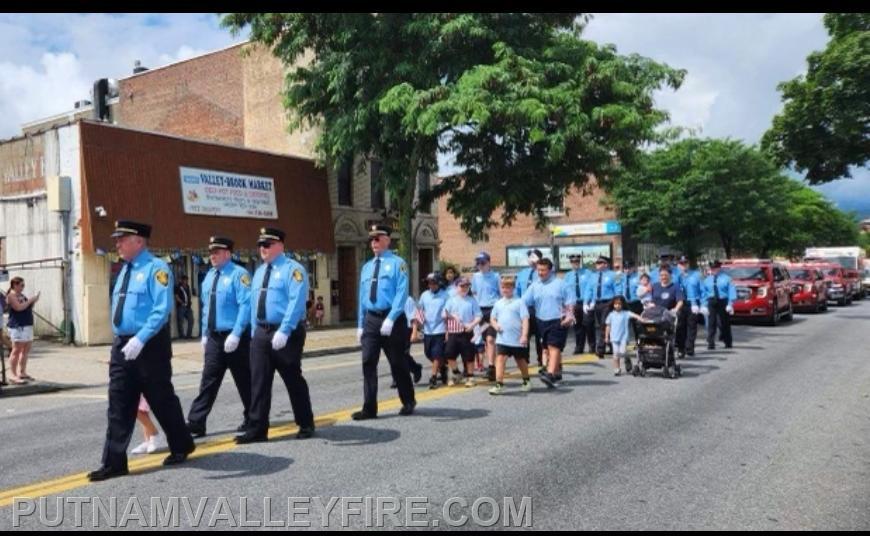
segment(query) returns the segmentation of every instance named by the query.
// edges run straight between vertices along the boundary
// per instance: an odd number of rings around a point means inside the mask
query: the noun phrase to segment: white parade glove
[[[700,310],[700,307],[696,305],[693,305],[692,304],[691,309],[692,314],[696,315],[699,314]]]
[[[394,325],[394,321],[388,318],[383,321],[380,331],[381,336],[390,336]]]
[[[283,349],[287,345],[288,337],[287,335],[279,331],[277,331],[274,335],[272,339],[272,346],[273,350],[277,351]]]
[[[707,306],[704,306],[700,308],[701,312],[704,316],[709,316],[709,310]]]
[[[207,347],[208,336],[207,335],[203,335],[201,339],[201,344],[203,351],[205,351]]]
[[[124,355],[126,361],[131,361],[136,359],[141,352],[145,345],[136,337],[132,337],[128,342],[122,349],[121,351]]]
[[[592,305],[587,303],[586,305],[585,303],[583,308],[585,314],[586,312],[587,314],[593,310],[593,306]]]
[[[363,333],[363,328],[357,328],[357,342],[361,344],[361,341]]]
[[[732,315],[734,314],[734,310],[733,306],[729,304],[726,308],[726,312],[730,315]]]
[[[224,349],[225,353],[230,353],[235,352],[239,345],[240,338],[235,335],[231,333],[225,340]]]

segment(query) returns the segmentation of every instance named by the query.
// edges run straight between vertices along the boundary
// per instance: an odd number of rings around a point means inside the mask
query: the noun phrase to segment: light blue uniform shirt
[[[421,295],[419,302],[419,308],[423,310],[424,320],[423,331],[424,335],[442,335],[446,333],[446,324],[443,315],[444,310],[449,298],[448,291],[444,289],[440,289],[435,294],[428,290]]]
[[[213,313],[210,309],[211,301],[211,291],[215,278],[220,270],[220,276],[215,291],[216,295],[215,328],[218,332],[231,331],[237,337],[241,337],[242,333],[248,328],[251,320],[250,302],[251,294],[251,278],[247,270],[229,260],[219,268],[212,267],[205,277],[201,285],[201,292],[203,307],[201,325],[205,331],[209,325],[209,319]]]
[[[639,301],[637,294],[637,288],[639,283],[640,275],[636,272],[629,274],[623,274],[622,285],[622,295],[628,302]]]
[[[626,309],[619,311],[614,310],[609,313],[606,319],[606,325],[610,325],[610,335],[611,341],[615,343],[624,344],[628,342],[628,337],[629,333],[628,329],[630,317],[629,313]]]
[[[375,264],[378,257],[373,257],[362,267],[360,279],[358,317],[358,327],[362,329],[366,311],[389,311],[387,318],[394,322],[405,311],[405,305],[408,295],[408,281],[407,266],[406,262],[391,251],[385,251],[380,256],[381,262],[378,277],[376,299],[374,303],[369,300],[370,290],[375,271]]]
[[[470,323],[477,319],[482,318],[482,314],[478,303],[475,298],[468,296],[464,297],[457,295],[448,300],[444,310],[444,314],[454,317],[465,325]]]
[[[602,272],[596,271],[589,274],[586,280],[586,289],[584,301],[588,305],[592,305],[599,300],[610,300],[618,295],[622,295],[622,286],[617,279],[616,273],[611,270],[606,270]],[[599,279],[599,275],[601,275],[601,292],[598,296]]]
[[[565,275],[563,279],[564,285],[569,288],[570,292],[574,294],[576,303],[582,303],[584,294],[584,290],[586,282],[585,279],[589,270],[583,269],[578,269],[576,270],[569,270]]]
[[[173,299],[174,279],[166,262],[156,257],[147,250],[143,250],[131,263],[127,263],[120,273],[113,290],[110,320],[114,334],[118,336],[135,336],[144,344],[165,326],[170,316]],[[113,321],[122,284],[127,270],[131,270],[120,325],[116,327]]]
[[[491,271],[486,273],[480,272],[473,274],[471,282],[471,290],[480,307],[492,307],[500,298],[500,277],[498,273]]]
[[[547,280],[540,280],[532,284],[523,298],[527,307],[535,307],[535,315],[537,319],[544,321],[556,320],[561,318],[565,307],[572,307],[576,302],[572,289],[565,286],[562,279],[551,273]]]
[[[527,267],[517,273],[516,280],[515,297],[522,297],[527,290],[531,285],[533,283],[539,280],[539,276],[535,267]]]
[[[406,301],[404,311],[406,318],[408,327],[411,328],[416,315],[417,305],[413,297],[409,296]]]
[[[715,278],[716,287],[718,287],[719,300],[727,300],[727,305],[733,305],[736,300],[736,290],[731,278],[727,274],[720,272]],[[709,299],[715,298],[714,285],[714,276],[710,275],[702,282],[701,293],[702,304],[706,305]]]
[[[683,290],[684,296],[689,305],[695,305],[700,306],[701,302],[701,273],[697,270],[690,270],[685,274],[681,274],[680,280]]]
[[[265,263],[258,267],[254,275],[251,288],[252,292],[250,303],[252,332],[256,329],[258,320],[257,316],[260,299],[266,299],[266,316],[264,323],[280,325],[279,331],[287,335],[297,328],[298,324],[305,316],[305,307],[308,294],[308,275],[304,267],[299,262],[282,255],[273,261],[267,292],[262,292],[263,282],[268,265]]]
[[[502,330],[496,334],[496,344],[505,346],[516,347],[522,347],[520,341],[522,334],[522,321],[529,318],[529,314],[528,309],[523,300],[517,297],[509,298],[503,298],[496,302],[491,313],[491,318],[497,321]]]

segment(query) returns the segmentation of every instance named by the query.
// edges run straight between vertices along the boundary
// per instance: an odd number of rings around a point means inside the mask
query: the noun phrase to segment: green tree
[[[321,127],[317,148],[322,161],[337,162],[356,154],[382,161],[384,189],[400,211],[401,247],[410,248],[416,170],[430,173],[436,171],[438,151],[455,151],[458,165],[468,170],[460,177],[448,177],[432,189],[430,199],[450,193],[448,208],[471,236],[479,239],[494,222],[491,214],[499,207],[504,209],[503,223],[511,223],[518,213],[536,213],[542,221],[541,207],[560,203],[568,186],[582,186],[590,175],[605,177],[612,171],[635,161],[639,145],[661,137],[654,129],[668,117],[654,107],[651,92],[664,85],[678,88],[684,73],[636,56],[620,57],[612,47],[600,47],[579,38],[584,18],[576,13],[554,14],[512,13],[508,14],[438,13],[398,14],[234,13],[223,16],[223,25],[235,31],[250,27],[252,40],[269,46],[288,67],[308,52],[312,61],[289,70],[286,83],[285,105],[294,115],[290,129],[312,124]]]
[[[704,237],[712,235],[718,238],[728,257],[739,251],[758,247],[758,232],[775,223],[778,213],[783,210],[783,200],[777,193],[781,178],[775,165],[761,152],[738,141],[691,138],[674,143],[643,156],[635,169],[624,172],[613,182],[609,200],[617,208],[621,221],[641,239],[678,246],[693,260],[704,243]]]
[[[829,182],[841,177],[851,177],[849,166],[864,166],[870,156],[870,13],[828,13],[823,19],[831,38],[825,50],[813,53],[807,58],[808,68],[807,74],[778,85],[784,103],[783,112],[774,117],[772,127],[763,137],[762,146],[771,151],[779,163],[792,166],[800,172],[806,172],[806,178],[812,184]]]

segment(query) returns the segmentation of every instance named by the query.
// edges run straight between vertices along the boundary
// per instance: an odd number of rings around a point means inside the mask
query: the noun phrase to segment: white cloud
[[[71,110],[75,101],[90,98],[93,82],[100,78],[121,78],[131,75],[134,60],[141,60],[144,65],[152,68],[186,59],[242,41],[244,36],[234,37],[227,31],[219,27],[217,15],[175,14],[156,17],[144,14],[86,14],[0,14],[0,139],[20,135],[20,124]]]

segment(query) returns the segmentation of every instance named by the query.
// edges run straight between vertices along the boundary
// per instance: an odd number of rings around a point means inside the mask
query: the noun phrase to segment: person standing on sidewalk
[[[176,315],[178,338],[188,339],[192,338],[193,316],[191,302],[191,291],[186,275],[181,275],[179,284],[175,287]],[[187,322],[187,329],[184,331],[184,322]]]
[[[377,399],[378,381],[377,369],[382,348],[387,356],[393,378],[396,382],[402,406],[399,415],[411,415],[414,411],[416,403],[410,371],[404,353],[408,336],[408,327],[404,312],[408,294],[409,281],[407,263],[390,251],[392,228],[386,225],[372,225],[369,232],[370,247],[375,256],[362,267],[360,278],[357,338],[362,347],[362,364],[364,380],[364,403],[362,409],[352,414],[352,420],[364,420],[378,418],[378,403]]]
[[[237,432],[247,431],[251,399],[250,340],[249,328],[251,319],[250,311],[251,279],[248,271],[231,261],[234,243],[230,238],[211,236],[209,244],[209,258],[212,266],[202,284],[203,311],[201,321],[203,327],[202,344],[204,352],[204,364],[199,394],[193,402],[188,415],[188,428],[195,438],[206,435],[206,420],[214,404],[227,369],[231,372],[244,408],[242,425],[238,427]]]
[[[169,319],[172,302],[172,277],[167,264],[148,251],[147,242],[151,234],[151,225],[130,221],[116,221],[114,239],[119,256],[125,261],[112,295],[112,325],[114,336],[110,359],[108,424],[101,468],[88,474],[89,481],[99,481],[128,474],[127,451],[135,425],[140,396],[144,395],[166,435],[171,454],[165,458],[163,465],[174,465],[184,462],[195,449],[195,444],[185,424],[183,411],[171,381],[172,371],[170,360],[172,355]]]
[[[21,385],[32,379],[26,372],[27,362],[33,341],[33,327],[34,321],[33,306],[39,301],[40,295],[39,291],[32,298],[27,298],[23,293],[25,285],[24,279],[20,277],[14,277],[10,282],[10,287],[7,294],[7,298],[9,310],[9,319],[8,326],[13,347],[9,359],[11,373],[9,379],[9,383]]]
[[[305,303],[308,298],[308,275],[303,265],[285,256],[284,231],[273,228],[261,228],[258,243],[261,258],[265,262],[256,271],[252,282],[251,317],[252,336],[250,361],[252,385],[249,425],[245,433],[234,438],[237,444],[267,442],[273,380],[276,371],[281,375],[288,392],[295,422],[298,427],[297,440],[313,437],[315,426],[308,385],[302,374],[301,363],[306,333]]]

